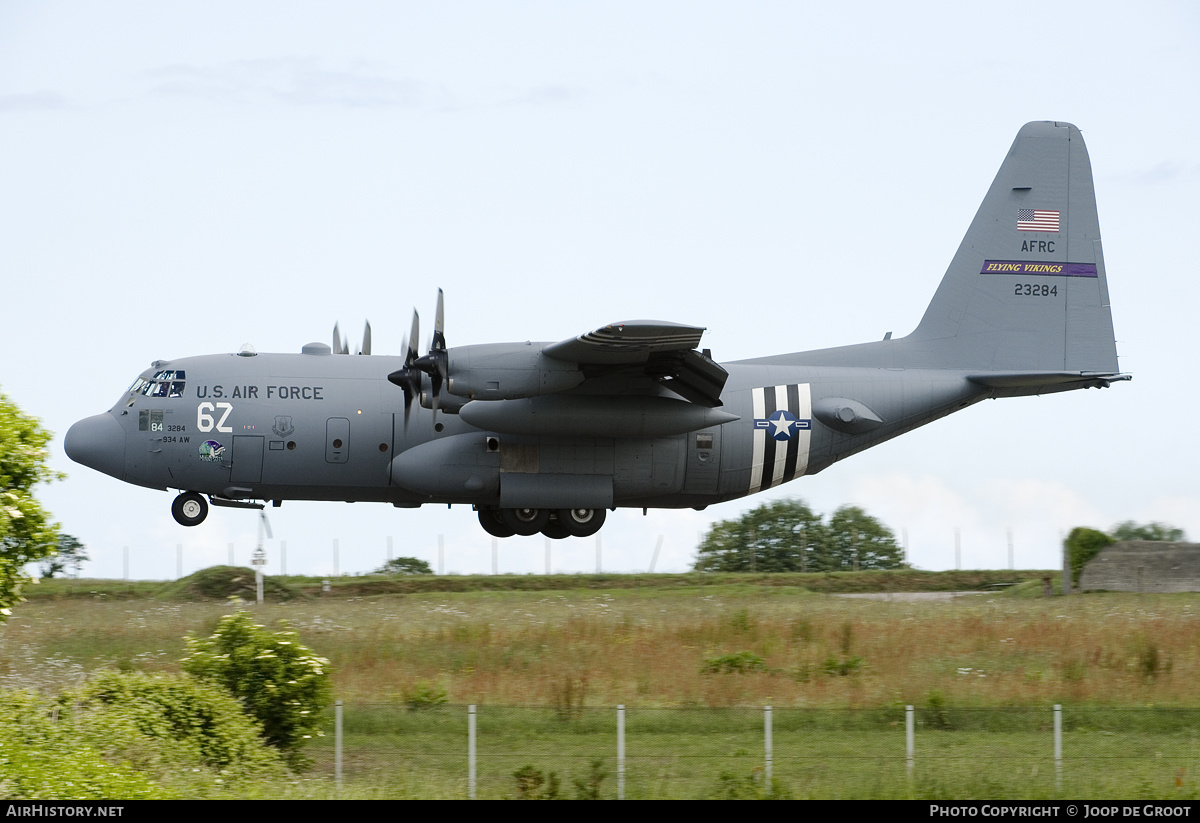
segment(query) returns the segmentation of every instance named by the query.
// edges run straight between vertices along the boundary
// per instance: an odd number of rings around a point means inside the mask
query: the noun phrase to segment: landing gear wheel
[[[578,537],[585,537],[593,535],[602,527],[606,517],[605,509],[572,508],[570,509],[561,509],[556,512],[557,521],[570,535]]]
[[[500,509],[501,517],[505,525],[518,535],[527,536],[535,535],[543,529],[549,521],[550,511],[546,509],[526,508],[518,508],[514,509]]]
[[[545,527],[541,530],[543,535],[552,539],[564,539],[571,536],[564,526],[559,522],[556,516],[552,514]]]
[[[485,531],[493,536],[503,538],[514,536],[515,532],[507,526],[506,526],[501,517],[499,510],[493,507],[482,506],[478,508],[478,517],[480,524]]]
[[[187,527],[197,526],[204,521],[208,512],[208,504],[201,495],[193,492],[186,492],[177,496],[172,504],[172,514],[178,523]]]

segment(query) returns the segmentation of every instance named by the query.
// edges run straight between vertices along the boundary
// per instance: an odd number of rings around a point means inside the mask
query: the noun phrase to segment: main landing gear
[[[586,537],[595,534],[605,522],[606,513],[604,509],[577,508],[565,509],[501,508],[480,506],[478,510],[479,521],[484,530],[495,537],[510,537],[516,535],[529,536],[539,533],[553,539],[562,539],[568,537]]]
[[[194,492],[184,492],[177,496],[172,504],[172,514],[179,524],[190,527],[198,525],[204,521],[208,512],[208,504],[201,495]]]

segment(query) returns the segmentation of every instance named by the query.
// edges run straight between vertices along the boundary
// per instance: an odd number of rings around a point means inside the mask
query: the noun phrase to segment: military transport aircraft
[[[1090,164],[1079,129],[1064,122],[1034,122],[1022,127],[918,327],[903,338],[719,364],[699,345],[704,328],[652,320],[614,323],[571,339],[549,343],[501,343],[447,347],[440,291],[432,345],[419,357],[416,314],[403,356],[371,355],[369,324],[359,356],[352,356],[335,325],[333,346],[311,342],[297,354],[258,354],[251,350],[154,362],[109,411],[73,424],[64,445],[71,459],[121,480],[155,489],[179,489],[171,511],[182,526],[203,522],[209,505],[250,508],[292,500],[380,501],[407,508],[429,503],[470,504],[490,535],[588,536],[595,533],[615,507],[700,508],[772,488],[987,398],[1020,396],[1101,386],[1130,378],[1119,373]]]

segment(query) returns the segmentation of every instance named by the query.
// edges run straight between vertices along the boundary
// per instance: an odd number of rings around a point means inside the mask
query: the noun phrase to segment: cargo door
[[[230,480],[234,483],[261,483],[263,460],[264,436],[252,436],[238,435],[233,437],[232,462]]]

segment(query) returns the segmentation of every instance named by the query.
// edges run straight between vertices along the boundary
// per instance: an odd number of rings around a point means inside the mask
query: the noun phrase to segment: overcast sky
[[[953,569],[958,528],[964,568],[1005,568],[1010,528],[1017,567],[1058,567],[1060,537],[1076,524],[1104,528],[1124,519],[1168,521],[1200,539],[1200,448],[1189,421],[1200,403],[1195,371],[1198,286],[1191,247],[1200,221],[1199,13],[1193,3],[1048,2],[1039,4],[695,2],[64,3],[0,0],[0,264],[5,344],[0,355],[0,390],[55,432],[52,463],[70,476],[39,493],[65,530],[90,546],[89,575],[120,576],[126,546],[133,578],[174,578],[180,543],[185,573],[229,558],[247,564],[258,532],[255,512],[215,509],[200,528],[182,529],[169,516],[171,495],[124,484],[67,460],[60,443],[71,422],[105,410],[153,359],[238,350],[295,352],[340,324],[355,344],[369,318],[376,352],[399,354],[414,306],[431,319],[437,287],[445,288],[449,344],[567,338],[613,321],[650,318],[700,325],[718,361],[903,336],[916,325],[1016,133],[1027,120],[1064,119],[1081,127],[1092,159],[1121,367],[1135,378],[1106,390],[987,402],[763,495],[695,511],[616,511],[601,534],[605,570],[647,570],[662,538],[657,571],[685,570],[706,527],[773,498],[799,496],[819,512],[860,504],[906,539],[915,566]],[[334,539],[341,573],[367,571],[393,552],[437,562],[440,535],[446,572],[491,572],[492,543],[467,507],[398,510],[386,505],[294,502],[270,511],[272,572],[286,540],[288,573],[332,574]],[[543,572],[547,551],[542,537],[500,541],[499,570]],[[595,540],[555,541],[550,563],[555,571],[595,570]]]

